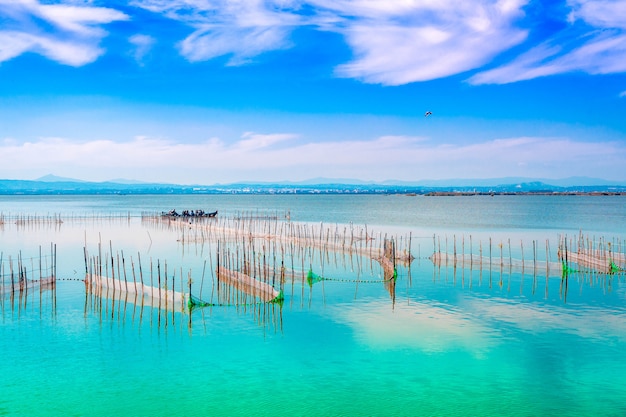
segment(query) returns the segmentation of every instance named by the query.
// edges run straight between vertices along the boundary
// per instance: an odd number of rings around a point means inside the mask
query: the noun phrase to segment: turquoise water
[[[452,197],[368,196],[180,196],[0,197],[0,211],[7,219],[0,229],[0,249],[5,265],[9,256],[26,260],[49,255],[51,242],[57,246],[57,289],[31,292],[23,299],[4,295],[0,320],[0,415],[152,415],[327,415],[408,416],[416,415],[619,416],[626,414],[626,282],[623,275],[572,274],[567,281],[541,273],[437,267],[428,259],[436,241],[456,242],[459,251],[476,253],[492,239],[494,252],[511,250],[513,257],[521,255],[521,244],[528,254],[536,241],[540,258],[554,257],[559,236],[583,234],[596,242],[603,237],[617,245],[626,240],[626,199],[622,197],[544,196]],[[409,267],[400,266],[394,289],[382,283],[382,269],[364,256],[317,253],[304,263],[285,249],[287,264],[293,256],[296,269],[311,269],[333,279],[309,286],[297,281],[285,283],[285,301],[281,304],[253,304],[197,309],[190,313],[149,307],[129,298],[105,299],[88,294],[84,284],[84,247],[94,256],[99,247],[143,264],[146,276],[151,262],[166,260],[177,284],[190,272],[193,276],[193,292],[214,300],[215,242],[181,242],[182,231],[143,221],[139,214],[173,209],[219,209],[221,218],[243,214],[290,216],[291,221],[342,229],[364,225],[377,236],[400,236],[416,257]],[[58,214],[67,220],[60,224],[30,222],[20,227],[9,219],[18,214],[45,216]],[[281,247],[256,242],[257,249],[281,254]]]

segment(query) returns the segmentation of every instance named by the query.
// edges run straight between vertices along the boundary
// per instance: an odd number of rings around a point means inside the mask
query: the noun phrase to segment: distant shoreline
[[[553,191],[537,192],[532,191],[530,192],[464,192],[442,191],[438,191],[436,192],[429,192],[421,195],[428,196],[481,196],[514,195],[525,195],[560,196],[626,196],[626,192],[621,191],[611,192],[607,191],[581,192],[573,192],[568,191],[564,192]],[[408,196],[418,194],[409,193]]]
[[[484,196],[613,196],[626,196],[626,191],[443,191],[412,191],[400,190],[396,191],[386,190],[267,190],[242,191],[242,190],[192,192],[176,190],[169,190],[164,192],[152,190],[132,191],[93,190],[69,191],[12,191],[0,190],[0,196],[67,196],[144,196],[149,195],[158,196],[177,195],[181,196],[232,195],[244,195],[248,196],[255,195],[266,195],[323,196],[371,195],[394,196],[457,197]]]
[[[185,185],[150,183],[135,183],[58,181],[54,182],[38,181],[0,180],[0,195],[157,195],[223,195],[228,194],[249,195],[403,195],[448,196],[500,195],[588,195],[593,196],[626,195],[626,185],[582,185],[558,186],[540,182],[504,183],[500,185],[461,185],[429,186],[409,184],[361,184],[339,183],[311,184],[260,183],[244,183],[217,185]]]

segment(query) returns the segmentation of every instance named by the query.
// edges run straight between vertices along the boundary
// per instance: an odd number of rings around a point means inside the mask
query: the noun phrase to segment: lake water
[[[626,415],[626,275],[573,272],[566,276],[534,270],[434,265],[429,256],[438,251],[557,261],[557,247],[564,237],[623,253],[626,246],[626,198],[618,196],[504,196],[435,197],[392,195],[174,195],[166,196],[0,196],[0,247],[4,287],[0,316],[0,415],[38,416],[181,415],[449,416]],[[128,283],[137,279],[140,263],[144,282],[156,281],[157,269],[178,289],[192,279],[192,293],[219,306],[185,310],[146,305],[129,296],[99,297],[85,290],[85,260],[101,255],[120,278],[120,262]],[[238,266],[247,244],[260,271],[282,265],[303,275],[310,269],[327,280],[311,284],[296,278],[285,281],[283,303],[260,303],[248,298],[220,298],[215,273],[218,249]],[[317,234],[318,247],[305,249],[273,239],[251,239],[199,232],[195,224],[154,222],[141,215],[173,209],[219,210],[217,222],[228,225],[257,220],[268,236],[294,230]],[[334,250],[329,236],[359,236],[365,229],[377,248],[386,237],[416,257],[409,265],[398,263],[396,278],[391,286],[381,266],[365,254]],[[31,277],[49,269],[55,251],[58,282],[53,290],[34,288],[21,297],[8,289],[18,261]]]

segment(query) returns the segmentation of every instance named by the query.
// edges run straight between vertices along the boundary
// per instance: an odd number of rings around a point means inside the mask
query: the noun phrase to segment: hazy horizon
[[[282,0],[241,1],[149,0],[0,0],[0,151],[3,156],[0,179],[34,179],[48,174],[94,181],[124,178],[146,182],[215,184],[248,181],[302,181],[312,178],[347,178],[367,182],[502,178],[506,177],[549,178],[590,177],[626,183],[626,27],[626,3],[606,0],[571,0],[551,4],[535,0],[504,0],[453,2]]]
[[[322,186],[339,185],[348,186],[353,185],[357,186],[420,187],[434,188],[443,187],[496,187],[500,186],[511,187],[520,184],[543,184],[555,187],[598,187],[626,186],[626,182],[611,181],[600,178],[583,177],[553,178],[504,177],[496,178],[458,178],[442,180],[433,180],[427,179],[412,181],[387,180],[379,181],[365,181],[347,178],[329,178],[323,177],[303,179],[299,181],[287,180],[265,181],[243,180],[226,183],[205,183],[189,182],[185,183],[141,181],[130,178],[111,178],[100,181],[91,181],[80,178],[62,177],[51,173],[40,177],[32,179],[8,179],[0,178],[0,181],[28,181],[48,183],[66,182],[91,184],[95,185],[103,183],[126,185],[144,185],[159,184],[175,186],[201,186],[212,187],[244,185],[257,185],[262,186],[267,185],[292,186]]]

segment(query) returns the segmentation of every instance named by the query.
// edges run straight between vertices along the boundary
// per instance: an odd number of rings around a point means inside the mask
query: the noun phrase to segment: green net
[[[201,299],[200,298],[190,294],[188,300],[188,307],[190,310],[194,308],[207,307],[227,306],[244,305],[242,304],[214,303],[208,302]],[[284,294],[282,290],[280,290],[277,296],[267,302],[270,303],[277,304],[281,304],[284,300]],[[259,303],[246,303],[245,305],[261,304]]]
[[[563,270],[563,276],[566,276],[571,273],[577,273],[581,271],[579,271],[574,269],[567,265],[568,264],[564,261],[562,262]]]
[[[610,265],[609,273],[615,273],[624,272],[625,270],[616,264],[612,261],[611,260]]]
[[[315,273],[310,269],[307,275],[307,283],[311,286],[316,283],[323,281],[348,282],[371,283],[376,283],[394,281],[397,279],[397,270],[398,269],[394,268],[392,277],[387,279],[379,280],[370,280],[348,279],[340,279],[325,277],[319,275]]]
[[[190,294],[188,300],[188,308],[190,309],[198,307],[218,306],[219,304],[207,302],[197,297]]]
[[[626,271],[626,269],[623,268],[611,261],[609,265],[608,272],[610,274],[621,273]],[[582,272],[582,271],[572,268],[571,267],[567,265],[565,261],[562,262],[563,268],[563,276],[565,276],[571,273],[578,273]]]
[[[268,302],[270,303],[279,304],[283,302],[284,300],[284,294],[282,290],[280,290],[278,295],[273,299]]]
[[[315,283],[319,282],[324,280],[325,278],[321,276],[316,274],[311,270],[309,270],[307,276],[307,283],[311,286]]]

